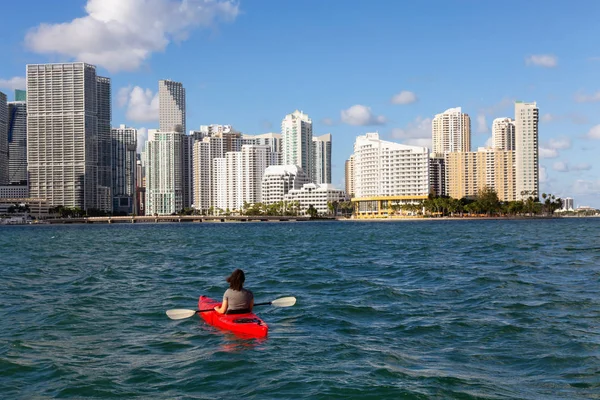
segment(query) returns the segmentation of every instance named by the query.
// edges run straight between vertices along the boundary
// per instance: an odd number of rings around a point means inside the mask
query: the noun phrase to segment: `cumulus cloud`
[[[562,161],[557,161],[552,165],[553,170],[560,172],[566,172],[569,170],[568,165],[566,162]]]
[[[574,96],[574,100],[579,103],[581,103],[600,102],[600,91],[596,91],[596,92],[589,95],[581,92],[576,93]]]
[[[488,129],[486,115],[482,113],[481,113],[477,115],[477,133],[484,133],[488,132]]]
[[[392,138],[401,140],[404,144],[427,147],[431,149],[432,145],[432,118],[427,118],[418,117],[413,121],[409,122],[405,128],[396,128],[392,129],[391,134]]]
[[[148,129],[144,127],[137,129],[137,153],[141,153],[143,151],[148,138]]]
[[[533,55],[526,57],[525,61],[526,65],[531,66],[536,66],[548,68],[552,68],[557,66],[558,60],[556,56],[548,54],[540,54],[538,55]]]
[[[541,166],[540,165],[539,172],[539,182],[542,183],[548,183],[549,181],[548,175],[545,167]]]
[[[541,146],[539,148],[539,157],[542,159],[548,159],[557,158],[559,154],[558,155],[558,150]]]
[[[323,118],[321,122],[323,124],[327,126],[331,126],[335,124],[334,123],[333,119],[329,118]]]
[[[16,89],[26,90],[26,78],[22,77],[12,77],[14,78],[6,79],[0,79],[0,89],[3,89],[12,91]]]
[[[571,140],[568,138],[551,138],[548,142],[549,147],[553,149],[560,150],[567,149],[571,148],[572,144]]]
[[[346,124],[351,125],[359,126],[382,125],[386,124],[386,120],[384,116],[377,116],[373,114],[370,107],[362,105],[355,105],[347,109],[341,111],[341,121]]]
[[[156,122],[159,118],[159,100],[158,93],[154,94],[152,90],[148,89],[144,89],[138,86],[133,87],[130,86],[119,89],[117,96],[117,104],[121,107],[127,107],[126,114],[127,119],[137,122]]]
[[[230,0],[88,0],[85,9],[87,15],[68,22],[53,24],[42,24],[30,30],[25,36],[25,44],[31,51],[42,54],[55,54],[79,61],[83,61],[103,67],[112,72],[124,70],[135,70],[155,52],[163,52],[172,41],[184,41],[195,27],[213,27],[218,21],[233,21],[240,12],[238,2]]]
[[[587,171],[592,169],[592,165],[588,163],[581,163],[573,165],[567,162],[562,161],[558,161],[553,164],[553,169],[556,171],[560,172],[581,171]]]
[[[596,125],[590,129],[586,136],[591,139],[600,139],[600,125]]]
[[[418,99],[415,93],[410,91],[401,91],[401,92],[397,94],[392,97],[391,102],[394,104],[402,104],[400,105],[410,104],[415,102],[419,100]]]
[[[577,195],[600,195],[600,180],[576,180],[573,184],[572,189],[571,187],[571,192]]]

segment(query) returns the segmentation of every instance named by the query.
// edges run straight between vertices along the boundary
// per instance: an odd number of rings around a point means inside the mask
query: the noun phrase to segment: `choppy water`
[[[362,398],[551,399],[600,398],[600,219],[516,221],[459,221],[282,223],[106,225],[0,227],[0,397],[10,399],[77,398],[136,398],[209,399],[231,397],[264,399],[301,398]],[[292,308],[256,307],[256,312],[271,326],[268,339],[261,341],[243,340],[209,327],[198,316],[177,322],[167,318],[164,311],[171,308],[195,308],[200,293],[219,298],[226,287],[225,278],[236,266],[246,270],[246,286],[254,291],[257,302],[293,295],[299,300]]]

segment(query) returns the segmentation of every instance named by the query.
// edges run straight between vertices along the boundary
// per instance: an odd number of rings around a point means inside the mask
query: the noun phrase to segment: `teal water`
[[[600,399],[600,219],[560,219],[556,220],[495,221],[338,222],[96,225],[0,227],[0,397],[10,399],[81,398],[128,398],[211,399],[227,397],[265,399],[304,398],[343,399],[353,398],[428,399]],[[195,308],[199,294],[219,298],[226,287],[225,277],[237,266],[246,270],[246,286],[254,291],[257,302],[295,295],[299,302],[292,308],[256,307],[256,312],[271,326],[266,340],[244,340],[207,326],[198,316],[174,322],[164,314],[170,308]]]

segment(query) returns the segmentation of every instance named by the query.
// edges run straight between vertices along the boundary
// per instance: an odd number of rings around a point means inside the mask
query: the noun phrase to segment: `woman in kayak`
[[[226,280],[230,286],[225,292],[221,306],[214,307],[215,311],[221,314],[225,313],[230,314],[239,314],[252,312],[254,301],[253,293],[249,290],[242,288],[245,280],[245,273],[240,269],[236,269]]]

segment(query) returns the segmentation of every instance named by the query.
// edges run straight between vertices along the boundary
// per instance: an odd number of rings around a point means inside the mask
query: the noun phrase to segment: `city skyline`
[[[321,2],[306,0],[301,8],[282,2],[212,2],[222,6],[207,15],[193,10],[182,19],[173,11],[158,13],[150,10],[133,19],[141,0],[127,9],[105,9],[101,1],[68,0],[60,11],[41,1],[33,1],[35,12],[25,13],[19,4],[7,4],[6,12],[12,16],[0,30],[7,39],[0,46],[8,61],[0,68],[0,89],[12,99],[12,89],[24,89],[25,64],[82,60],[97,65],[100,75],[112,78],[113,128],[123,124],[145,131],[158,128],[158,80],[173,79],[187,87],[187,131],[209,124],[230,124],[245,135],[277,132],[282,118],[296,109],[305,111],[313,120],[313,137],[331,132],[335,145],[332,156],[332,184],[344,188],[344,162],[352,153],[354,138],[377,130],[382,139],[405,144],[431,147],[431,119],[446,109],[459,107],[472,118],[472,151],[491,142],[492,120],[514,117],[514,101],[537,102],[539,109],[540,191],[576,199],[576,205],[600,206],[600,181],[595,156],[600,136],[600,121],[597,116],[600,88],[595,82],[600,56],[587,38],[596,35],[592,16],[600,5],[585,1],[564,9],[517,3],[521,12],[511,17],[520,30],[511,31],[497,18],[497,7],[485,4],[463,4],[462,8],[436,1],[408,5],[385,2],[333,10]],[[105,40],[85,42],[86,36],[67,47],[60,43],[67,33],[73,35],[80,28],[72,23],[77,17],[83,26],[92,26],[99,21],[129,22],[132,47],[151,19],[168,22],[179,21],[177,29],[166,28],[140,45],[140,53],[118,46],[111,52]],[[99,25],[88,39],[101,34],[114,40],[120,34]],[[291,32],[309,17],[313,27],[299,35]],[[565,25],[562,30],[552,30],[545,21],[561,18]],[[362,29],[372,19],[382,22],[373,30]],[[243,67],[226,60],[232,55],[241,56]],[[205,57],[222,61],[211,63],[195,62]],[[437,26],[451,15],[451,26]],[[573,32],[568,44],[563,38],[566,31]],[[300,59],[294,56],[299,50],[307,54]],[[402,23],[391,23],[401,16]],[[291,16],[280,20],[277,15]]]

